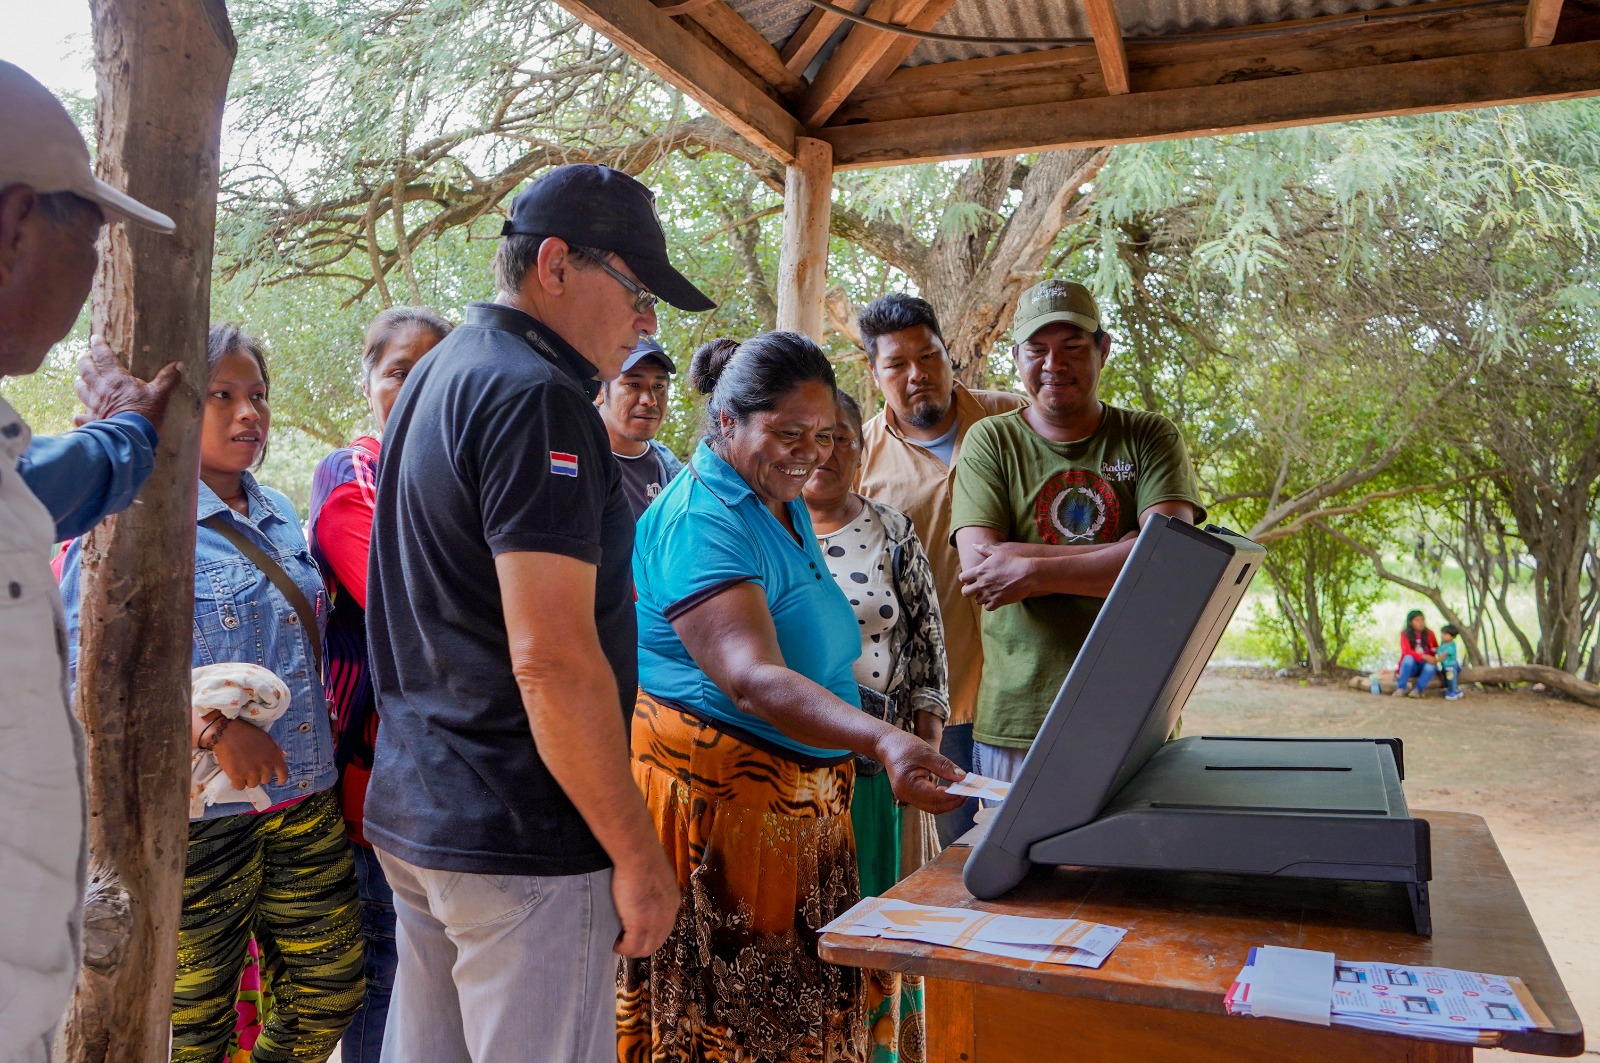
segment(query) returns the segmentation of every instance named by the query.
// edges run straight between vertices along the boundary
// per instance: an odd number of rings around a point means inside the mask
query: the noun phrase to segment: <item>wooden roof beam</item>
[[[814,133],[833,144],[836,170],[1233,133],[1375,117],[1600,95],[1600,40],[1578,43],[1274,77],[1270,82],[1248,81],[972,111],[958,114],[890,120],[827,128]]]
[[[1487,6],[1480,0],[1452,0],[1402,8],[1406,15],[1358,25],[1329,24],[1325,18],[1279,24],[1278,31],[1267,41],[1127,39],[1126,48],[1133,94],[1252,80],[1260,82],[1286,76],[1356,67],[1368,69],[1387,64],[1522,49],[1527,0],[1500,0]],[[838,126],[1079,99],[1107,94],[1096,49],[1093,44],[898,69],[883,84],[858,86],[829,122]],[[1564,42],[1600,38],[1600,10],[1584,17],[1569,9],[1561,25]]]
[[[1085,13],[1093,36],[1107,92],[1113,96],[1130,92],[1129,66],[1115,0],[1083,0]]]
[[[803,92],[806,84],[799,75],[787,67],[777,50],[723,0],[692,0],[692,6],[686,7],[682,13],[699,24],[755,73],[785,97],[797,99]],[[663,5],[664,13],[671,13],[678,0]]]
[[[783,106],[760,89],[648,0],[556,0],[564,9],[605,36],[779,162],[788,165],[795,160],[796,141],[804,129]]]
[[[1560,18],[1563,0],[1529,0],[1525,22],[1525,42],[1527,47],[1542,47],[1550,45],[1554,39]]]
[[[781,50],[780,56],[789,70],[798,76],[803,74],[844,20],[842,16],[817,8],[813,8]]]
[[[798,108],[797,116],[804,125],[817,126],[827,121],[895,43],[900,39],[898,35],[856,24],[818,72]],[[931,4],[943,0],[872,0],[866,11],[867,18],[905,26]]]
[[[861,87],[879,84],[892,75],[917,47],[921,42],[918,38],[899,35],[860,83]],[[935,0],[907,23],[909,28],[920,30],[932,30],[953,4],[955,0]]]

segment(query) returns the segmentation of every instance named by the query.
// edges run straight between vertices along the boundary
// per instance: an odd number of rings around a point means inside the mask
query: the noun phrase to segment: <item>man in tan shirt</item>
[[[885,399],[885,409],[866,424],[858,483],[859,492],[899,509],[910,518],[930,561],[939,596],[949,663],[950,714],[940,752],[965,769],[971,769],[973,715],[982,667],[978,604],[961,593],[959,556],[950,542],[951,497],[957,454],[970,427],[982,418],[1026,405],[1024,397],[1004,392],[971,391],[956,381],[933,307],[923,299],[900,293],[878,298],[861,312],[859,323],[871,372]],[[941,841],[947,844],[971,827],[975,800],[937,819]]]

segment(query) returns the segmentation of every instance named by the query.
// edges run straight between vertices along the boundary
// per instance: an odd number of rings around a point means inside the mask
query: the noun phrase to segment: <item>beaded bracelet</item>
[[[202,730],[196,744],[198,749],[205,751],[212,751],[225,731],[228,724],[232,722],[230,717],[219,714],[217,718],[209,722]],[[206,736],[216,727],[216,732],[208,745],[206,741]]]

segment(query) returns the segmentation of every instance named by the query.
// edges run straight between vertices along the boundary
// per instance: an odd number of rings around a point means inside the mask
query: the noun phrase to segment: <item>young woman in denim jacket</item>
[[[313,648],[322,632],[307,629],[296,610],[265,573],[218,532],[202,523],[197,526],[193,666],[245,661],[270,669],[290,687],[292,702],[285,714],[265,731],[244,720],[193,719],[192,736],[198,747],[210,748],[236,788],[262,785],[273,804],[259,814],[249,803],[214,805],[190,822],[173,1010],[173,1062],[216,1063],[223,1058],[235,1025],[234,1001],[252,932],[260,945],[276,1003],[252,1052],[253,1063],[328,1059],[360,1001],[363,987],[360,910],[351,855],[334,790],[336,775],[328,714]],[[281,493],[259,485],[249,471],[264,455],[270,423],[266,358],[259,342],[230,325],[216,325],[209,331],[207,388],[201,432],[197,522],[220,515],[277,563],[316,608],[319,628],[327,610],[323,586],[291,504]],[[81,540],[69,549],[62,585],[74,666],[81,590],[78,561]]]

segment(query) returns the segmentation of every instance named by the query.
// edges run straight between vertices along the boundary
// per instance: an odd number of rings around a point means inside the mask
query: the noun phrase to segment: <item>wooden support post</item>
[[[820,343],[823,335],[824,309],[831,202],[832,152],[829,143],[803,136],[797,140],[796,160],[786,171],[783,223],[778,284],[777,329],[801,332]]]
[[[65,1030],[67,1058],[74,1063],[158,1063],[168,1058],[171,998],[186,848],[190,665],[199,411],[206,378],[206,349],[222,113],[236,47],[223,0],[91,0],[96,48],[98,164],[101,177],[175,219],[174,236],[120,224],[105,227],[93,301],[94,328],[146,379],[171,359],[184,363],[185,379],[166,410],[154,473],[134,507],[94,529],[86,545],[75,708],[87,731],[90,864],[82,975]]]

